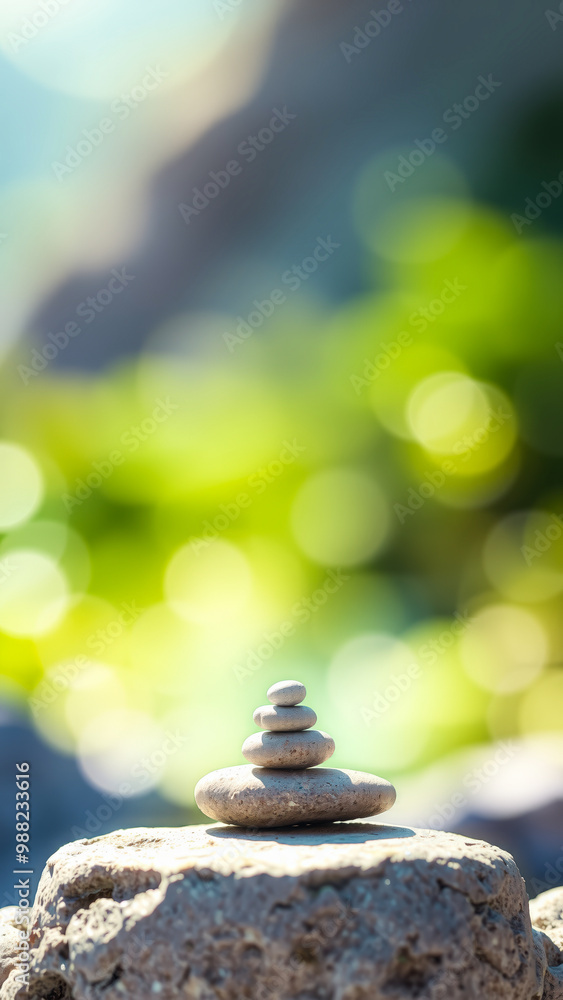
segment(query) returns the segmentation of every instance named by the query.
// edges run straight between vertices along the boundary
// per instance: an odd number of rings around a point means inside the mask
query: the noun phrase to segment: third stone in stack
[[[243,756],[252,764],[268,768],[289,769],[305,769],[321,764],[333,755],[335,748],[334,740],[326,733],[311,729],[317,721],[316,713],[310,708],[301,704],[306,696],[306,687],[298,681],[291,680],[275,683],[266,693],[271,704],[257,708],[253,716],[255,723],[266,731],[254,734],[246,739],[242,747]]]

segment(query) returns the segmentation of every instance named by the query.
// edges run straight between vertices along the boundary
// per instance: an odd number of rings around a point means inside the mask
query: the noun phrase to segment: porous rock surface
[[[544,977],[544,1000],[563,1000],[563,887],[558,887],[545,892],[530,902],[530,911],[542,964],[544,956],[547,966]]]
[[[174,829],[135,829],[68,844],[49,860],[40,882],[33,913],[30,987],[18,990],[11,972],[0,992],[2,1000],[29,997],[57,1000],[180,1000],[412,1000],[417,997],[432,1000],[532,1000],[551,988],[546,948],[554,960],[561,940],[560,908],[536,906],[545,929],[533,935],[524,883],[512,858],[498,848],[451,834],[360,822],[276,830],[247,830],[211,824]]]
[[[21,952],[18,947],[20,940],[20,935],[19,931],[25,927],[20,918],[20,912],[16,906],[8,906],[0,909],[0,988],[16,965],[16,959]]]

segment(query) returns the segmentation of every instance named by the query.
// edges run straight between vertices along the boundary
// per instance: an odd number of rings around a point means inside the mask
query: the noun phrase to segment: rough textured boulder
[[[18,947],[20,939],[19,930],[25,926],[21,921],[19,909],[13,905],[0,909],[0,988],[15,967],[15,960],[19,953]]]
[[[559,887],[545,892],[530,902],[530,911],[541,956],[545,955],[546,966],[544,983],[544,1000],[563,1000],[563,888]]]
[[[525,888],[513,859],[500,849],[451,834],[355,822],[327,826],[254,831],[211,824],[177,829],[136,829],[68,844],[50,859],[40,882],[33,914],[30,987],[19,991],[11,971],[1,991],[2,1000],[25,996],[64,1000],[180,1000],[412,1000],[417,997],[432,1000],[530,1000],[537,997],[555,998],[557,964],[561,958],[561,905],[550,892],[535,903],[541,930],[532,931]]]

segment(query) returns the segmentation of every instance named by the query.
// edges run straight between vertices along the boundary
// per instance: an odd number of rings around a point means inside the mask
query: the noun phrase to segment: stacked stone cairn
[[[335,742],[327,733],[312,728],[317,722],[316,712],[302,703],[306,696],[306,687],[297,680],[276,682],[266,693],[270,704],[256,708],[253,718],[262,731],[247,737],[241,750],[249,764],[225,768],[212,772],[201,779],[195,789],[196,804],[206,816],[227,824],[258,828],[265,828],[363,818],[384,812],[394,804],[396,793],[394,787],[384,779],[368,773],[320,766],[335,752]]]
[[[335,752],[335,741],[326,733],[311,729],[317,722],[316,713],[310,708],[300,704],[306,696],[306,687],[298,681],[283,681],[275,684],[268,690],[267,697],[271,704],[257,708],[253,714],[254,723],[266,732],[255,733],[245,741],[242,747],[243,756],[252,764],[269,768],[292,769],[303,769],[322,764]]]

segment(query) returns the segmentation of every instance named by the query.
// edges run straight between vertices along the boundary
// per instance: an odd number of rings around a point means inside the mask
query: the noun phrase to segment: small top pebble
[[[307,692],[305,686],[301,683],[295,680],[278,681],[267,690],[267,698],[274,705],[287,707],[296,706],[304,700]]]

